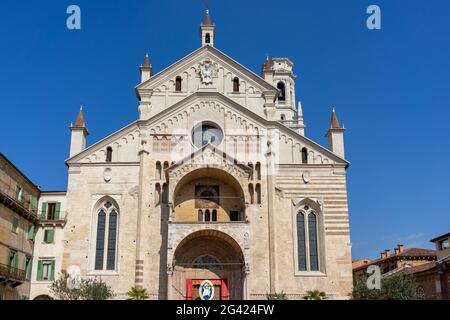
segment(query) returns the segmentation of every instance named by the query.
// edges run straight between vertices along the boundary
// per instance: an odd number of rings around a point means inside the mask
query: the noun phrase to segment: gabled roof
[[[182,165],[191,161],[192,157],[196,158],[195,157],[201,154],[207,149],[209,149],[213,151],[213,153],[224,159],[231,164],[232,164],[240,168],[245,171],[252,172],[252,170],[249,166],[235,158],[222,151],[222,150],[208,143],[201,148],[198,149],[189,155],[178,161],[165,170],[170,171]]]
[[[146,120],[140,120],[136,121],[122,129],[119,130],[107,137],[90,146],[80,153],[66,160],[66,163],[76,160],[88,155],[93,150],[100,148],[102,143],[108,143],[114,139],[117,139],[122,134],[131,130],[139,128],[141,126],[145,126],[158,121],[162,119],[172,112],[198,98],[205,97],[215,97],[227,105],[246,115],[254,121],[265,127],[270,127],[278,129],[282,132],[290,135],[301,141],[314,147],[321,152],[338,162],[346,165],[347,168],[350,163],[348,161],[337,155],[328,149],[320,145],[308,138],[288,128],[277,121],[270,121],[262,117],[222,94],[218,92],[194,92],[189,96],[178,102],[151,118]]]
[[[216,48],[208,44],[201,47],[164,69],[154,75],[148,80],[136,86],[135,89],[138,90],[148,86],[150,84],[159,80],[176,67],[181,66],[187,63],[203,53],[208,52],[220,59],[226,62],[230,67],[235,69],[251,79],[264,88],[265,90],[278,92],[278,89],[264,79],[259,75],[242,65],[221,51]]]

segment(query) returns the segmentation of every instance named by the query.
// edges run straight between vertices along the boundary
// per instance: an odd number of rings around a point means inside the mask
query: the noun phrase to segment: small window
[[[277,87],[279,91],[278,101],[286,101],[286,96],[285,85],[282,81],[278,82]]]
[[[233,80],[233,92],[237,93],[238,91],[239,93],[240,85],[239,80],[236,76]]]
[[[12,250],[9,252],[8,261],[7,260],[9,268],[10,267],[17,268],[18,266],[18,255],[17,251]]]
[[[18,201],[22,201],[23,197],[23,188],[17,185],[16,188],[16,194]]]
[[[48,244],[50,244],[54,243],[54,229],[46,229],[44,233],[44,242]]]
[[[176,76],[175,87],[175,91],[177,92],[181,92],[182,88],[182,79],[179,75],[177,78]]]
[[[239,221],[239,212],[237,211],[231,211],[230,214],[230,221]]]
[[[261,163],[259,162],[257,162],[255,167],[256,173],[256,178],[257,180],[261,180]]]
[[[161,180],[162,178],[162,168],[161,163],[162,162],[158,161],[156,163],[156,177],[154,177],[158,180]]]
[[[285,115],[283,114],[282,113],[280,117],[281,121],[285,121],[286,119]]]
[[[261,186],[260,184],[257,184],[255,189],[257,204],[261,204],[262,203]]]
[[[307,164],[308,162],[308,152],[306,148],[304,148],[301,150],[302,156],[302,164]]]
[[[447,240],[443,240],[439,242],[439,249],[441,250],[445,250],[450,248],[450,243],[448,239]]]
[[[19,218],[18,218],[14,216],[13,218],[12,225],[12,232],[16,234],[17,234],[17,230],[19,225]]]
[[[108,147],[107,150],[106,158],[106,162],[112,162],[112,155],[113,151],[111,147]]]
[[[210,222],[211,220],[211,215],[209,210],[206,210],[205,213],[205,222]]]
[[[217,210],[213,210],[212,213],[212,221],[215,222],[217,221]]]
[[[211,38],[209,33],[206,33],[205,38],[205,42],[206,44],[210,44]]]

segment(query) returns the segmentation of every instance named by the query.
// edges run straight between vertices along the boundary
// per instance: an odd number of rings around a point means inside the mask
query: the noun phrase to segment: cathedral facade
[[[344,128],[340,127],[334,109],[330,126],[326,134],[330,146],[325,148],[306,137],[301,105],[296,103],[293,64],[288,58],[267,58],[259,76],[215,48],[215,27],[207,12],[200,29],[202,47],[154,75],[148,54],[140,69],[141,83],[135,88],[139,103],[139,119],[96,143],[86,147],[87,130],[82,109],[75,124],[70,126],[71,138],[67,192],[42,193],[39,205],[39,215],[43,217],[36,238],[35,254],[30,298],[49,295],[49,283],[62,269],[84,277],[99,277],[110,285],[121,300],[132,287],[145,288],[152,299],[205,299],[205,280],[210,284],[209,291],[211,299],[266,299],[267,294],[284,293],[291,299],[302,299],[308,290],[323,290],[330,299],[345,299],[352,290],[351,251],[346,183],[346,170],[349,164],[344,157]],[[47,219],[50,208],[58,210],[58,219]],[[53,230],[51,242],[45,241],[49,229]]]

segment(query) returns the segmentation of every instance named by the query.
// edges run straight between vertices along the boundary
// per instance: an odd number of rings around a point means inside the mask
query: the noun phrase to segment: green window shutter
[[[48,229],[48,243],[53,243],[54,241],[54,234],[55,230],[54,229],[50,229],[49,231]]]
[[[50,280],[52,281],[54,280],[55,272],[55,260],[52,260],[51,265],[51,271]]]
[[[45,220],[46,218],[47,203],[42,203],[41,212],[41,220]]]
[[[59,202],[57,202],[55,208],[55,220],[59,220],[60,213],[61,203]]]
[[[19,255],[17,251],[14,256],[13,263],[13,267],[17,269],[18,267],[18,262],[19,258],[18,260]]]
[[[42,260],[39,260],[38,263],[37,279],[38,281],[42,281],[43,279],[43,264]]]
[[[44,238],[44,242],[48,244],[50,244],[54,242],[54,231],[56,230],[52,229],[47,229],[46,231],[45,229]]]
[[[34,226],[33,224],[29,224],[28,227],[28,240],[34,240]]]
[[[37,208],[37,197],[33,196],[31,196],[31,211],[35,212]]]

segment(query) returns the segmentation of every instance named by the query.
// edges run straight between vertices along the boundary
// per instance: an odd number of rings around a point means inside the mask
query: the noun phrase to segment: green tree
[[[114,297],[114,293],[110,287],[106,283],[101,280],[95,279],[81,279],[78,288],[69,288],[67,285],[70,276],[66,271],[62,271],[59,277],[51,283],[50,290],[54,297],[59,300],[106,300]]]
[[[323,300],[327,298],[325,292],[317,290],[312,290],[314,291],[307,291],[305,297],[304,295],[304,299],[309,300]]]
[[[388,277],[382,277],[381,282],[381,289],[367,289],[367,280],[368,276],[362,276],[357,279],[352,292],[352,299],[357,300],[423,300],[424,296],[422,292],[418,290],[417,285],[412,276],[403,274],[398,275],[392,275]]]
[[[141,289],[133,287],[132,287],[130,291],[127,292],[128,298],[128,300],[145,300],[149,298],[149,296],[146,289]]]

